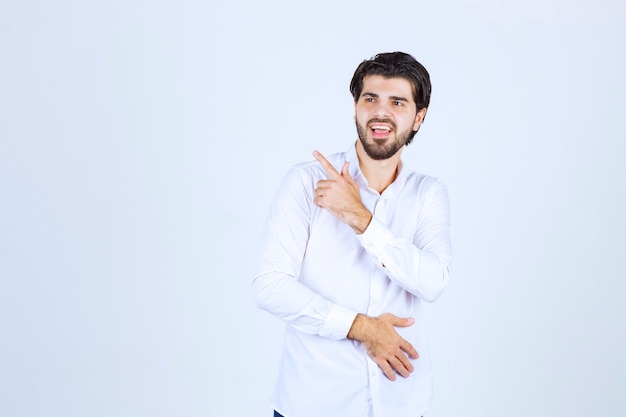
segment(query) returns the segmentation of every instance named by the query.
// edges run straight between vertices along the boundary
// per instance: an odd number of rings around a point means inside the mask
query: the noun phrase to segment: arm
[[[395,237],[389,229],[380,221],[374,217],[365,232],[358,237],[363,247],[387,270],[388,276],[409,292],[428,302],[436,300],[445,288],[448,282],[449,270],[452,259],[449,231],[449,205],[447,192],[444,185],[436,180],[426,191],[417,230],[412,241]]]
[[[412,241],[395,237],[389,228],[367,210],[362,203],[358,186],[350,176],[346,163],[340,173],[318,152],[313,154],[327,174],[328,180],[319,181],[315,193],[314,204],[329,211],[340,220],[352,227],[361,243],[368,253],[376,259],[387,271],[388,276],[410,293],[428,302],[436,300],[447,285],[449,269],[452,258],[449,234],[449,206],[447,192],[444,185],[438,181],[428,185],[424,195],[416,232]]]
[[[253,285],[253,290],[256,302],[259,307],[271,313],[300,331],[334,339],[345,339],[357,313],[329,301],[299,282],[298,279],[309,236],[309,228],[312,206],[307,176],[300,170],[294,167],[285,177],[272,204],[262,235],[261,244],[260,259]]]

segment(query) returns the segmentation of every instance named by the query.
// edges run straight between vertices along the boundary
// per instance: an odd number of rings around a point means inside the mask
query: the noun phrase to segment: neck
[[[357,140],[356,147],[356,152],[358,157],[360,169],[367,180],[369,186],[380,194],[394,181],[397,176],[397,172],[403,147],[395,154],[391,158],[383,160],[374,160],[368,156],[359,140]]]

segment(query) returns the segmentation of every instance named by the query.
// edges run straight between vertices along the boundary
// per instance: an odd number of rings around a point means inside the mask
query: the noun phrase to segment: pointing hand
[[[327,175],[327,179],[318,181],[317,186],[314,191],[314,202],[318,207],[326,209],[341,221],[351,226],[357,234],[362,234],[370,223],[372,215],[363,204],[361,200],[359,187],[349,173],[349,163],[345,162],[339,173],[328,160],[319,151],[314,151],[313,155],[323,168]]]

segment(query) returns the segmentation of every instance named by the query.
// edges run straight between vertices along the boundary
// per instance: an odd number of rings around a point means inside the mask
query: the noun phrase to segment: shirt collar
[[[356,142],[346,151],[346,162],[350,162],[349,168],[349,172],[354,180],[369,188],[367,181],[360,168],[358,157],[356,150]],[[396,194],[396,189],[400,189],[406,182],[408,177],[408,171],[405,167],[402,160],[400,160],[398,166],[398,171],[397,176],[393,183],[389,185],[382,195],[388,197],[392,197]]]

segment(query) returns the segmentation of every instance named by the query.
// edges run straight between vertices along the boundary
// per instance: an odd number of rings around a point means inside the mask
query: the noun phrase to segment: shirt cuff
[[[320,336],[329,338],[335,340],[345,339],[358,313],[351,310],[329,302],[328,313],[323,325],[319,332]]]
[[[376,217],[372,217],[372,219],[366,230],[360,235],[356,235],[361,244],[367,251],[375,256],[380,260],[381,256],[385,251],[385,248],[394,238],[390,230],[379,220]]]

